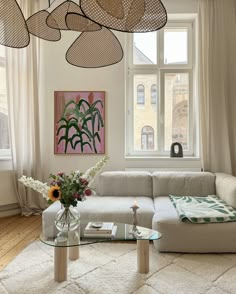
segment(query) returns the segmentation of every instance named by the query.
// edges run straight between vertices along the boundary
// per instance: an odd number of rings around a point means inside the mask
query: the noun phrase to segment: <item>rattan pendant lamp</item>
[[[22,48],[27,47],[30,42],[30,37],[27,25],[25,19],[21,10],[16,0],[0,0],[0,44],[8,47],[17,48]]]
[[[45,10],[41,10],[29,17],[26,22],[28,27],[28,29],[31,34],[48,41],[57,41],[61,39],[61,33],[55,20],[50,14],[49,12]],[[53,27],[49,27],[47,23],[47,20],[54,25]]]
[[[101,25],[111,29],[120,31],[133,33],[136,32],[146,32],[155,31],[160,29],[166,24],[167,20],[167,14],[166,10],[164,6],[160,0],[81,0],[81,8],[83,12],[88,18]]]
[[[123,56],[123,51],[122,47],[120,43],[114,34],[107,28],[103,27],[101,30],[94,32],[83,32],[75,41],[68,50],[66,54],[66,59],[71,65],[87,68],[98,68],[117,63],[122,60]]]
[[[49,4],[48,9],[39,11],[32,15],[26,20],[16,0],[0,0],[0,44],[8,47],[17,48],[27,47],[30,42],[30,34],[48,41],[57,41],[61,39],[61,30],[82,32],[69,48],[66,54],[66,60],[71,64],[78,67],[91,68],[103,67],[117,63],[123,58],[123,50],[119,41],[110,29],[130,33],[135,33],[148,32],[158,30],[166,24],[167,20],[167,14],[165,8],[160,0],[80,0],[80,5],[70,0],[66,0],[55,7],[57,1],[48,0]]]

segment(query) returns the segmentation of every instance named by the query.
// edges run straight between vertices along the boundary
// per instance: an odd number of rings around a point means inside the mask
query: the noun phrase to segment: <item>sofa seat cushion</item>
[[[118,197],[110,196],[104,197],[96,196],[87,197],[87,200],[83,202],[78,202],[77,208],[79,211],[81,216],[81,220],[92,221],[99,221],[116,222],[132,224],[133,219],[131,207],[136,199],[138,204],[140,208],[137,212],[138,225],[146,227],[151,228],[152,224],[152,218],[154,214],[154,210],[153,199],[148,197]],[[52,237],[56,235],[56,230],[54,226],[54,222],[57,211],[60,209],[61,205],[59,201],[58,201],[53,204],[43,211],[42,219],[43,225],[43,230],[44,234],[48,237]]]
[[[92,197],[88,197],[87,200],[78,204],[79,210],[81,214],[81,218],[86,218],[93,221],[99,220],[126,223],[132,224],[132,209],[130,208],[136,200],[139,207],[140,207],[137,211],[138,225],[146,227],[151,228],[152,222],[152,218],[154,214],[154,207],[152,198],[146,197],[121,197],[107,196],[106,198],[98,196],[94,196]]]
[[[179,196],[200,196],[215,195],[215,175],[211,173],[207,172],[154,172],[153,175],[153,197],[174,195]]]
[[[152,197],[153,193],[152,192],[152,177],[150,173],[146,172],[141,172],[117,171],[112,172],[104,172],[99,176],[99,180],[97,192],[98,196],[123,196],[121,197],[130,196],[141,196]]]
[[[152,223],[153,229],[160,231],[163,235],[161,239],[154,242],[155,246],[162,252],[190,252],[194,253],[221,252],[236,252],[236,233],[235,235],[236,227],[236,222],[201,224],[195,224],[188,222],[182,222],[169,198],[169,197],[164,196],[162,197],[158,197],[154,199],[154,204],[156,212],[153,218],[153,222]]]

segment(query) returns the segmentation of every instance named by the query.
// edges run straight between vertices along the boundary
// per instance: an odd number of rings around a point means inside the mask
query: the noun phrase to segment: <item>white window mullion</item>
[[[160,70],[159,85],[160,83],[160,105],[159,103],[160,111],[160,122],[159,127],[160,135],[159,145],[160,143],[160,149],[158,149],[162,152],[164,152],[164,114],[165,112],[164,103],[165,105],[164,100],[165,97],[164,92],[164,74],[163,70]]]
[[[194,139],[196,136],[196,127],[194,123],[195,119],[195,114],[193,110],[194,108],[194,102],[193,83],[193,76],[192,71],[189,71],[189,153],[192,155],[194,155],[194,151],[195,147]],[[193,138],[193,140],[190,139]]]
[[[159,32],[158,36],[159,44],[158,48],[160,53],[159,54],[159,68],[163,68],[164,66],[164,28],[162,28]]]

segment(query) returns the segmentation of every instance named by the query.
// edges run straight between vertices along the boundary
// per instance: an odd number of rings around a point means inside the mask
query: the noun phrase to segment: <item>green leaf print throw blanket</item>
[[[186,221],[188,220],[193,223],[210,223],[223,222],[236,221],[236,210],[234,209],[225,202],[218,197],[214,195],[210,195],[205,197],[195,196],[194,197],[188,196],[176,196],[170,195],[169,197],[177,211],[179,216],[182,221]]]

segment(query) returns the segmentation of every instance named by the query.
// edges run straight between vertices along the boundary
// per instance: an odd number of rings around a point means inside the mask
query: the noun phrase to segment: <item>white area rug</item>
[[[113,293],[154,294],[219,294],[236,293],[236,254],[159,254],[154,247],[150,244],[150,272],[147,274],[141,274],[137,273],[136,257],[136,245],[128,243],[108,243],[88,245],[80,247],[80,259],[76,261],[68,261],[68,281],[60,283],[54,282],[53,248],[44,244],[38,240],[30,245],[5,268],[0,274],[0,294],[24,294],[29,293],[46,294],[51,293],[70,294],[84,293],[101,294]]]

